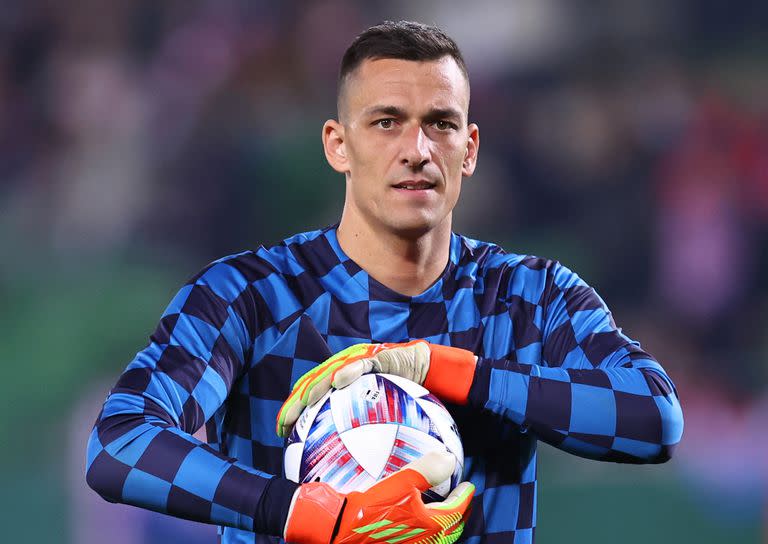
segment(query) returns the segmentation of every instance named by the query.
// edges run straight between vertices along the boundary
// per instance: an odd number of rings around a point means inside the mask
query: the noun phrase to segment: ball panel
[[[408,426],[425,432],[435,434],[434,430],[430,431],[430,422],[420,405],[414,402],[412,396],[384,375],[378,374],[366,374],[348,386],[335,392],[332,397],[331,404],[336,427],[341,432],[368,424],[394,423]]]
[[[299,483],[299,475],[302,458],[303,448],[304,444],[300,442],[296,442],[288,445],[285,450],[284,457],[284,461],[285,477],[292,481]]]
[[[415,382],[397,375],[382,373],[378,375],[396,384],[401,389],[414,398],[418,398],[430,394],[427,389]]]
[[[432,450],[449,451],[457,457],[457,467],[452,477],[434,488],[429,495],[433,497],[445,496],[460,481],[463,470],[463,449],[455,426],[448,410],[425,389],[402,378],[383,375],[367,374],[342,390],[332,390],[316,404],[306,409],[289,437],[286,448],[284,462],[286,476],[299,482],[320,481],[328,483],[341,492],[366,489],[383,477],[394,472],[427,452]]]
[[[414,400],[422,409],[426,413],[434,428],[433,431],[446,446],[449,451],[454,454],[459,462],[463,464],[463,449],[458,430],[452,417],[446,408],[436,399],[430,398],[431,396]]]
[[[347,493],[353,491],[363,491],[373,485],[378,480],[369,473],[350,455],[345,455],[340,460],[340,462],[332,466],[328,465],[327,469],[316,476],[315,481],[321,481],[329,484],[336,490],[342,493]]]
[[[398,431],[398,426],[393,424],[373,424],[355,428],[339,434],[350,455],[376,480],[382,476],[393,448]]]
[[[311,427],[314,423],[320,410],[325,406],[334,390],[330,390],[319,400],[314,404],[305,408],[296,423],[289,437],[289,443],[296,442],[302,442],[306,441]]]
[[[332,474],[341,469],[351,458],[346,449],[338,434],[334,431],[326,436],[321,441],[315,442],[311,448],[305,443],[299,476],[302,482],[321,480],[324,475]]]
[[[329,398],[324,402],[320,403],[321,407],[310,426],[308,435],[304,445],[300,471],[299,476],[302,482],[311,481],[328,465],[337,465],[341,456],[346,452],[336,429],[331,414],[331,399]]]

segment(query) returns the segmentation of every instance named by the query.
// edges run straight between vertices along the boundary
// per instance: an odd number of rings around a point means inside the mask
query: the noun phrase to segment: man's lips
[[[437,185],[427,180],[404,180],[392,185],[392,187],[396,189],[413,190],[426,190],[433,189]]]

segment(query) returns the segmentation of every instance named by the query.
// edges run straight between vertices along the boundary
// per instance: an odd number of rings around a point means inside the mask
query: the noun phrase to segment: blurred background
[[[613,465],[581,460],[541,444],[538,543],[768,542],[768,80],[767,3],[678,0],[509,0],[265,2],[254,0],[104,2],[96,0],[4,0],[0,15],[0,355],[4,370],[1,382],[0,514],[7,542],[133,543],[215,542],[215,528],[106,503],[84,486],[84,442],[105,395],[135,352],[142,348],[167,302],[188,277],[215,258],[336,222],[341,210],[344,181],[325,164],[319,139],[322,121],[335,115],[335,80],[341,54],[356,34],[383,19],[412,19],[443,26],[465,52],[472,80],[471,119],[481,126],[482,144],[477,174],[465,183],[454,229],[472,237],[496,241],[510,251],[560,259],[598,289],[627,333],[660,359],[676,382],[685,409],[685,436],[670,464],[653,467]]]

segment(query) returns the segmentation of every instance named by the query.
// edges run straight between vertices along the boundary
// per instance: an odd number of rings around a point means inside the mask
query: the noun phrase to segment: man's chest
[[[508,359],[535,364],[541,361],[541,313],[538,308],[519,299],[500,300],[495,292],[477,292],[471,289],[458,289],[448,298],[425,301],[416,300],[386,301],[373,298],[350,302],[326,292],[288,322],[278,323],[255,340],[250,363],[246,371],[249,391],[263,390],[267,383],[273,399],[285,399],[292,386],[302,375],[334,354],[354,344],[361,343],[404,342],[414,339],[423,339],[435,343],[467,349],[480,356],[496,359]]]

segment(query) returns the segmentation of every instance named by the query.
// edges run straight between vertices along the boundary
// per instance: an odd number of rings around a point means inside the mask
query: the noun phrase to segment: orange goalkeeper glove
[[[287,519],[284,535],[286,542],[298,544],[361,544],[373,541],[391,544],[451,544],[459,538],[469,513],[469,508],[475,487],[469,482],[460,483],[443,502],[424,504],[420,494],[450,476],[455,466],[454,455],[441,452],[432,452],[427,454],[380,481],[364,492],[338,493],[325,483],[309,483],[301,485],[296,494]]]
[[[386,373],[401,376],[422,385],[439,398],[445,401],[457,404],[466,404],[476,365],[476,358],[473,353],[467,350],[429,343],[424,340],[416,340],[406,343],[356,344],[334,355],[299,378],[280,410],[277,419],[277,435],[286,438],[306,406],[314,404],[332,387],[338,389],[350,384],[365,373]]]

